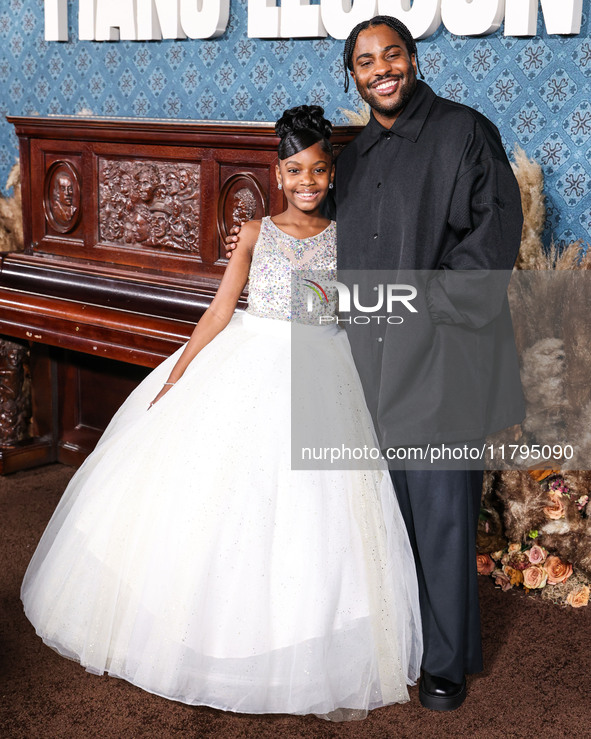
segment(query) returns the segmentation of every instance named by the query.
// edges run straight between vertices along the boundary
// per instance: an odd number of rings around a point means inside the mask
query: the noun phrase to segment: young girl
[[[414,561],[387,470],[292,470],[290,458],[291,376],[291,326],[305,325],[315,365],[323,368],[322,393],[310,388],[313,408],[330,415],[336,406],[354,444],[375,446],[376,441],[344,330],[318,324],[317,315],[291,305],[291,279],[294,269],[326,270],[334,276],[336,261],[335,224],[321,217],[320,206],[333,182],[330,125],[317,105],[289,109],[275,126],[281,139],[276,177],[289,205],[282,214],[246,225],[215,297],[185,346],[154,370],[121,406],[95,450],[73,478],[48,525],[25,575],[21,592],[26,614],[45,643],[94,672],[123,678],[150,692],[187,703],[247,713],[312,713],[336,720],[362,717],[371,708],[408,700],[407,686],[417,679],[422,650]],[[250,302],[246,313],[232,314],[248,278]],[[322,310],[331,315],[335,303],[333,294]]]

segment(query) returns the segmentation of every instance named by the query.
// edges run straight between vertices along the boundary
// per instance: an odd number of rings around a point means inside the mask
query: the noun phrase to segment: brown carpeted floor
[[[19,586],[31,554],[73,470],[59,465],[0,478],[0,561],[1,565],[0,658],[0,736],[8,738],[126,738],[219,737],[225,739],[307,738],[350,737],[356,739],[383,739],[387,737],[444,739],[462,737],[495,739],[503,737],[591,737],[591,651],[590,647],[591,607],[578,610],[560,608],[531,597],[495,590],[490,579],[481,578],[481,606],[486,668],[483,674],[469,678],[469,697],[457,712],[442,714],[426,711],[419,705],[417,688],[412,688],[410,703],[374,711],[365,721],[335,725],[309,717],[235,715],[200,707],[191,707],[156,697],[120,680],[88,674],[78,664],[62,658],[43,645],[24,616],[19,599]]]

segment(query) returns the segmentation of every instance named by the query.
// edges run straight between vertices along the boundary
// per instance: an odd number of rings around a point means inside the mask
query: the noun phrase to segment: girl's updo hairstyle
[[[324,110],[321,106],[313,105],[301,105],[285,111],[275,125],[275,131],[280,140],[278,148],[278,156],[280,160],[284,160],[313,145],[318,142],[324,152],[333,158],[333,149],[329,139],[332,132],[332,124],[324,116]]]

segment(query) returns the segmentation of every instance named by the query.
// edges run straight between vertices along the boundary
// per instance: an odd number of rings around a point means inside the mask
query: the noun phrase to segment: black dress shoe
[[[420,682],[419,695],[421,704],[426,708],[437,711],[449,711],[457,709],[463,702],[466,695],[466,681],[464,677],[461,683],[455,683],[445,678],[431,675],[424,671]]]

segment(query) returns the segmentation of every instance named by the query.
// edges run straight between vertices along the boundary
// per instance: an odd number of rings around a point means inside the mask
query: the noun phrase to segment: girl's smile
[[[308,201],[312,201],[318,198],[320,192],[316,191],[307,191],[303,190],[303,191],[297,190],[296,194],[298,198]]]

